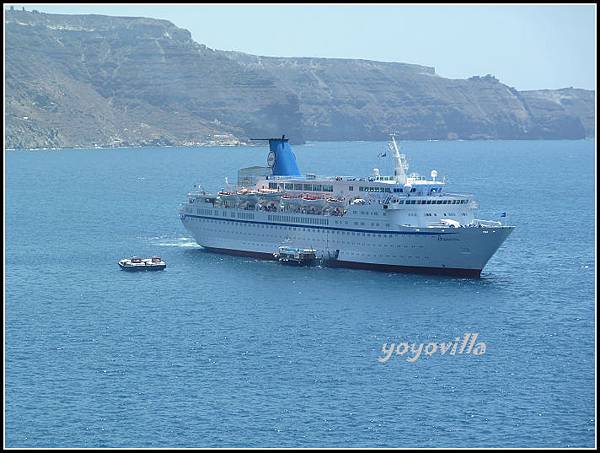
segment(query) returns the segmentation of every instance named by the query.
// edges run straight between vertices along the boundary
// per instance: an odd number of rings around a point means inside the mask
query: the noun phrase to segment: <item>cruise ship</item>
[[[440,180],[435,170],[431,171],[430,180],[415,173],[408,174],[408,163],[393,135],[384,154],[389,152],[394,161],[394,175],[384,176],[375,168],[367,177],[302,175],[288,138],[269,138],[269,151],[266,165],[239,169],[237,184],[228,184],[218,192],[210,193],[197,186],[187,196],[187,201],[181,204],[179,214],[182,223],[201,247],[214,252],[268,259],[274,259],[274,253],[282,246],[314,249],[327,265],[362,269],[443,274],[465,277],[479,277],[483,268],[514,228],[499,221],[476,219],[478,204],[472,194],[447,192],[445,178]]]

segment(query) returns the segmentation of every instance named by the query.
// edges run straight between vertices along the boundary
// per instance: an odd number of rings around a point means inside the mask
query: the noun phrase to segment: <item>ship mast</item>
[[[396,143],[393,133],[391,136],[392,142],[387,144],[389,148],[393,155],[395,163],[395,167],[394,174],[396,183],[402,184],[406,184],[406,172],[408,169],[408,165],[405,154],[400,154],[399,149]]]

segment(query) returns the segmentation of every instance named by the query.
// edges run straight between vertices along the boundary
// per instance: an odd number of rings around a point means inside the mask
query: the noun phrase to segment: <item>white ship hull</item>
[[[432,227],[397,227],[393,230],[362,229],[321,225],[291,224],[282,222],[274,223],[268,213],[256,212],[249,213],[242,210],[213,210],[214,215],[181,214],[181,220],[198,244],[211,251],[273,260],[273,253],[284,243],[297,247],[313,248],[325,255],[336,255],[337,259],[330,264],[336,266],[390,271],[434,273],[473,277],[478,277],[484,266],[512,231],[512,226],[446,228]]]

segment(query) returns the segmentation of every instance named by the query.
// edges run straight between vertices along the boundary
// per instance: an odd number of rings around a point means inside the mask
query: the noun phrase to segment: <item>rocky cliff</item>
[[[551,130],[555,128],[555,124],[566,114],[579,119],[584,127],[586,137],[595,137],[595,92],[590,90],[576,89],[571,87],[557,90],[543,90],[523,91],[519,93],[524,99],[530,110],[536,118],[539,127]]]
[[[391,131],[406,139],[476,139],[581,138],[594,135],[594,91],[573,89],[518,92],[490,76],[456,80],[439,77],[433,68],[409,64],[340,59],[260,57],[241,53],[214,50],[193,41],[189,32],[162,20],[91,15],[56,15],[23,11],[6,11],[5,31],[6,113],[5,145],[9,148],[157,145],[232,144],[257,136],[278,136],[284,133],[298,143],[306,140],[384,140]]]
[[[128,18],[87,15],[54,15],[21,11],[7,11],[6,18],[6,140],[8,147],[72,146],[206,143],[224,136],[242,137],[280,135],[282,131],[302,141],[301,118],[297,96],[277,87],[274,79],[264,71],[259,72],[243,67],[222,54],[192,41],[190,33],[166,21],[140,18]]]
[[[474,77],[465,80],[449,79],[437,76],[433,68],[406,64],[344,59],[259,57],[235,52],[228,52],[229,57],[250,69],[265,71],[278,80],[278,86],[295,93],[299,97],[305,137],[312,140],[384,140],[391,131],[406,139],[532,139],[583,138],[586,134],[593,135],[594,113],[594,92],[585,90],[547,90],[522,93],[499,82],[494,76]]]

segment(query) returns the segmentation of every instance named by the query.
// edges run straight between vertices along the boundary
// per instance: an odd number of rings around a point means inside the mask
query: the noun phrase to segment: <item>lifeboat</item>
[[[334,208],[342,208],[346,206],[346,203],[344,199],[338,198],[328,198],[327,201],[328,206]]]
[[[258,193],[260,200],[265,200],[272,201],[280,199],[282,196],[282,192],[278,190],[277,190],[260,189]]]
[[[244,191],[246,192],[241,192],[237,194],[239,202],[250,202],[254,203],[258,202],[259,198],[259,194],[257,192],[249,191]]]
[[[324,207],[327,203],[329,201],[324,198],[308,196],[303,196],[302,199],[302,203],[307,206],[322,207]]]
[[[224,202],[226,207],[234,207],[238,200],[238,196],[237,193],[229,192],[219,192],[219,197],[222,202]]]
[[[281,197],[281,201],[289,205],[297,205],[302,203],[303,201],[302,197],[286,196],[285,195]]]

